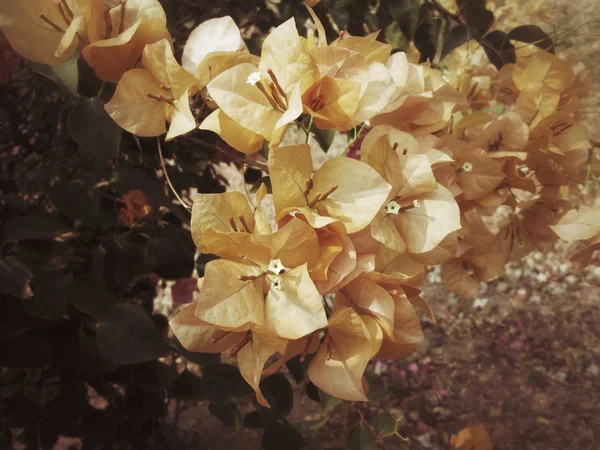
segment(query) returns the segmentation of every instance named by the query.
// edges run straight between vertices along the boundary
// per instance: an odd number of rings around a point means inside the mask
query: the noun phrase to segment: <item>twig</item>
[[[256,161],[252,161],[245,158],[232,153],[214,144],[209,143],[200,139],[188,136],[182,136],[182,138],[200,145],[202,146],[222,153],[237,161],[250,167],[252,167],[267,173],[269,172],[268,166],[265,164]]]
[[[160,142],[160,137],[157,137],[157,143],[159,155],[163,171],[166,179],[171,190],[175,196],[184,207],[189,211],[193,209],[187,204],[186,204],[176,191],[172,184],[165,166],[164,159],[162,154],[162,150]]]

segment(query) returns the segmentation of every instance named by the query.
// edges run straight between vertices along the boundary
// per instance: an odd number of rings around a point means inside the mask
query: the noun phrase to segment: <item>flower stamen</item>
[[[252,340],[252,332],[250,329],[246,334],[232,350],[225,355],[228,358],[232,358],[232,357],[237,355],[242,348]]]
[[[250,232],[250,228],[247,223],[243,215],[239,215],[238,218],[240,222],[244,228],[244,229],[240,231],[245,232],[251,233]]]
[[[146,96],[151,99],[154,100],[163,102],[173,106],[174,104],[173,100],[168,99],[161,95],[158,95],[158,96],[151,93],[147,93]]]
[[[71,26],[70,25],[72,21],[67,15],[66,11],[64,10],[63,5],[62,3],[57,3],[57,7],[67,26]]]
[[[64,33],[64,30],[57,25],[49,19],[43,14],[42,13],[39,17],[45,22],[49,25],[51,26],[58,32]]]
[[[127,0],[121,0],[121,14],[119,30],[119,34],[123,33],[124,29],[125,22],[126,8]]]
[[[110,11],[108,7],[104,5],[103,11],[104,15],[105,29],[105,38],[108,39],[111,37],[112,33],[113,26],[112,24],[112,20],[110,16]]]

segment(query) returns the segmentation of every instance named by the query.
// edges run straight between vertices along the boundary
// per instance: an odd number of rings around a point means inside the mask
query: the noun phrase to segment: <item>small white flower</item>
[[[486,306],[488,302],[488,299],[482,298],[476,298],[473,304],[473,308],[482,308]]]
[[[400,205],[395,201],[393,200],[385,207],[387,214],[398,214],[400,210]]]
[[[462,169],[466,172],[471,172],[473,169],[473,164],[469,162],[465,162],[462,167]]]
[[[275,260],[271,260],[268,269],[270,272],[277,275],[287,270],[288,270],[281,262],[279,259],[273,259]]]
[[[261,79],[261,74],[258,70],[257,72],[254,72],[250,73],[247,79],[247,83],[253,86],[255,86]]]
[[[416,209],[417,208],[421,206],[421,203],[417,200],[413,200],[413,205]]]
[[[275,289],[280,290],[282,289],[281,285],[281,281],[279,277],[274,277],[271,283],[271,288]]]

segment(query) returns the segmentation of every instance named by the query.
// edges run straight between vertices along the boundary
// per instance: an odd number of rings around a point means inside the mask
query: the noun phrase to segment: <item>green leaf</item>
[[[349,450],[374,450],[376,447],[376,439],[371,433],[362,421],[361,421],[360,425],[352,429],[348,435],[347,439],[347,443]]]
[[[314,438],[319,431],[326,425],[330,418],[331,417],[325,416],[320,419],[311,421],[309,420],[293,424],[294,428],[298,430],[302,435]]]
[[[29,285],[32,277],[32,272],[22,260],[16,256],[7,256],[0,259],[0,292],[22,299],[29,297],[31,293]]]
[[[241,430],[243,421],[241,412],[239,408],[235,403],[230,405],[222,406],[216,405],[211,403],[208,407],[209,411],[223,423],[224,425],[235,428],[237,431]]]
[[[516,63],[516,55],[514,46],[510,42],[507,34],[499,30],[495,30],[482,38],[482,44],[485,52],[490,62],[499,70],[504,65],[508,63]]]
[[[320,146],[324,152],[327,152],[331,146],[336,134],[336,130],[323,130],[316,127],[311,128],[311,134],[317,141]]]
[[[540,48],[554,54],[554,44],[552,38],[540,28],[535,25],[523,25],[515,28],[508,33],[508,39],[533,44]]]
[[[377,403],[385,399],[388,393],[381,376],[369,372],[364,375],[369,385],[369,391],[367,395],[369,401],[373,403]]]
[[[402,31],[408,41],[413,40],[420,18],[420,14],[421,2],[418,0],[405,0],[401,2],[393,1],[388,4],[392,16]]]
[[[37,276],[33,280],[31,286],[34,296],[23,301],[24,309],[32,316],[47,320],[58,319],[62,317],[66,312],[67,308],[67,301],[64,295],[65,290],[73,280],[73,273],[54,272],[47,274],[40,280]]]
[[[60,212],[73,219],[78,220],[91,227],[95,227],[98,217],[100,206],[101,195],[107,188],[99,189],[95,188],[94,185],[80,181],[62,181],[54,185],[50,190],[50,198],[53,204]]]
[[[189,351],[179,342],[175,336],[173,336],[172,341],[175,345],[180,353],[186,360],[197,364],[202,367],[220,364],[220,354],[216,353],[207,353],[193,352]]]
[[[219,364],[203,368],[202,387],[202,391],[205,398],[216,405],[224,406],[233,403],[237,400],[253,392],[252,388],[248,385],[239,372],[238,368],[228,364]]]
[[[194,258],[196,248],[192,240],[190,232],[178,226],[170,226],[160,230],[152,235],[146,250],[145,257],[145,264],[150,270],[162,278],[169,279],[177,279],[188,278],[192,275],[195,263]]]
[[[35,62],[28,61],[28,64],[32,70],[54,82],[74,96],[77,96],[79,76],[78,64],[79,54],[75,53],[64,62],[60,64],[52,66]]]
[[[106,315],[98,325],[97,342],[100,352],[111,361],[116,364],[134,364],[154,360],[164,355],[166,347],[165,342],[149,315],[140,307],[128,304],[117,304],[110,309]]]
[[[176,379],[178,374],[175,365],[170,365],[157,361],[150,361],[145,363],[140,364],[135,367],[131,375],[131,383],[136,386],[150,390],[162,391],[169,388],[169,387]]]
[[[82,330],[78,330],[80,331],[68,341],[63,350],[63,361],[66,366],[76,371],[85,373],[106,372],[116,370],[117,366],[111,362],[101,354],[97,346],[96,340],[90,335]]]
[[[257,404],[257,409],[263,417],[262,423],[271,421],[275,421],[283,419],[289,415],[293,407],[293,389],[287,377],[279,372],[262,380],[260,384],[260,388],[265,398],[269,403],[271,407],[267,408]]]
[[[299,450],[304,447],[305,447],[306,443],[303,437],[299,432],[289,425],[278,422],[271,422],[266,428],[263,434],[261,442],[263,450]]]
[[[321,404],[321,408],[323,413],[327,414],[335,409],[338,405],[342,403],[343,400],[335,397],[319,389],[319,396]]]
[[[202,391],[202,381],[200,377],[190,372],[189,370],[185,369],[177,378],[169,388],[169,398],[176,400],[202,400],[204,397]]]
[[[102,280],[93,276],[85,276],[75,280],[67,287],[63,293],[67,301],[77,308],[80,311],[96,319],[100,319],[107,313],[110,308],[116,304],[116,299],[114,295]]]
[[[464,24],[460,24],[452,28],[448,33],[445,38],[441,55],[441,59],[443,59],[455,49],[462,45],[472,38],[473,36],[468,27]]]
[[[4,224],[4,242],[10,242],[28,239],[41,240],[51,240],[58,236],[71,232],[71,228],[66,226],[47,217],[37,216],[26,216],[22,217],[13,217]]]
[[[131,282],[135,278],[146,275],[151,273],[144,263],[147,244],[147,238],[136,231],[125,233],[115,238],[107,251],[103,261],[104,267],[104,277],[110,290],[116,293],[122,292]]]
[[[252,185],[251,190],[250,188],[250,193],[256,193],[262,184],[264,184],[267,189],[267,193],[272,194],[272,186],[270,177],[268,175],[262,177]]]
[[[471,6],[465,8],[463,12],[463,16],[467,24],[471,28],[471,32],[475,31],[479,36],[483,36],[489,29],[493,25],[494,21],[494,16],[493,12],[484,8],[479,8]]]
[[[119,155],[119,150],[122,132],[122,130],[112,119],[104,109],[104,104],[100,98],[96,97],[86,99],[75,107],[69,115],[67,124],[69,132],[78,145],[93,156],[101,160],[106,160]]]
[[[21,300],[14,298],[0,298],[0,316],[2,319],[2,325],[0,328],[0,338],[17,336],[44,323],[42,320],[31,316],[26,311]]]
[[[394,434],[396,431],[396,420],[394,416],[388,413],[381,413],[376,416],[374,428],[379,436],[386,436]]]
[[[9,397],[22,389],[26,384],[28,376],[28,371],[23,369],[5,369],[0,372],[0,400]]]

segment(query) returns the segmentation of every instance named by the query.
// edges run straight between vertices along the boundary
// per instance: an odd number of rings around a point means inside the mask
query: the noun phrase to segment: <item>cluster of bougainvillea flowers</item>
[[[517,64],[507,64],[499,71],[466,46],[455,51],[439,70],[418,61],[418,54],[393,53],[390,45],[377,41],[377,33],[362,38],[342,34],[328,45],[322,25],[309,8],[317,29],[316,36],[301,37],[292,18],[266,36],[260,57],[250,54],[234,21],[229,17],[208,20],[193,30],[184,48],[182,65],[175,60],[164,14],[157,0],[130,0],[111,5],[103,0],[63,0],[59,2],[5,2],[0,8],[0,25],[14,48],[25,57],[47,63],[58,63],[77,47],[102,80],[119,83],[106,111],[124,129],[136,135],[177,137],[198,127],[190,108],[189,96],[199,94],[215,109],[198,128],[215,132],[231,147],[250,155],[269,145],[268,165],[276,221],[263,208],[268,188],[260,186],[254,208],[240,192],[196,196],[192,212],[192,234],[199,251],[220,257],[208,263],[199,285],[199,297],[170,321],[174,334],[189,351],[236,354],[242,376],[255,390],[259,403],[267,405],[259,387],[261,376],[278,370],[291,357],[313,355],[307,373],[314,384],[333,396],[354,401],[366,401],[365,367],[373,357],[403,358],[424,340],[416,309],[433,319],[433,314],[419,295],[428,267],[442,265],[442,279],[450,289],[467,296],[478,291],[480,283],[502,276],[506,263],[547,247],[557,238],[586,241],[588,246],[574,257],[584,265],[600,245],[600,211],[579,204],[583,184],[597,167],[581,117],[580,97],[587,91],[588,75],[581,65],[528,45],[518,52]],[[332,158],[314,168],[309,144],[280,145],[287,127],[300,122],[323,129],[347,131],[365,123],[370,130],[362,141],[359,160],[343,157]],[[44,36],[42,45],[31,36]]]

